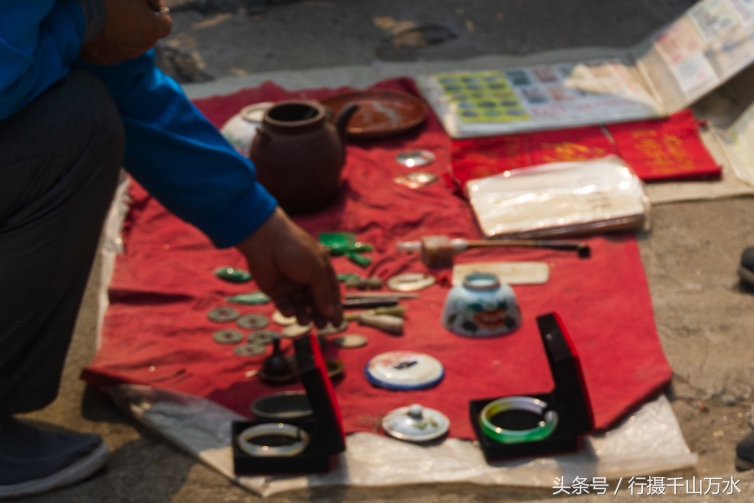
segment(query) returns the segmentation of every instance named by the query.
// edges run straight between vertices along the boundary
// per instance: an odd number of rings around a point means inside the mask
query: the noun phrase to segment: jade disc
[[[242,269],[229,266],[222,266],[214,269],[214,274],[219,278],[229,282],[237,283],[241,283],[251,281],[252,277],[250,273]]]

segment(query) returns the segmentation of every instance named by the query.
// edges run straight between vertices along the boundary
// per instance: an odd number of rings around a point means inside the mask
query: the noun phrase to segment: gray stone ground
[[[265,16],[249,17],[246,4],[237,0],[171,0],[176,30],[162,45],[161,63],[183,81],[198,81],[265,71],[318,68],[385,61],[453,60],[488,54],[521,54],[559,48],[604,45],[623,47],[632,45],[692,4],[692,0],[635,0],[631,2],[601,2],[593,0],[446,0],[401,2],[382,0],[271,2]],[[742,478],[741,495],[665,497],[660,501],[754,501],[754,475],[736,473],[733,464],[735,442],[751,430],[754,378],[750,330],[754,325],[754,291],[740,284],[735,272],[742,248],[754,244],[754,199],[742,198],[733,200],[671,204],[652,208],[653,230],[640,236],[640,248],[650,286],[661,341],[676,375],[669,396],[690,447],[701,456],[698,467],[683,476]],[[29,417],[79,431],[93,431],[105,437],[113,453],[106,470],[81,485],[27,501],[198,503],[207,501],[248,502],[260,500],[192,459],[117,410],[107,398],[78,381],[79,371],[92,359],[96,324],[95,291],[100,278],[95,274],[91,279],[67,363],[60,397],[52,406]],[[274,497],[268,501],[405,501],[440,502],[527,501],[550,499],[552,491],[453,484],[383,489],[337,489],[290,493]],[[393,43],[389,30],[399,21],[411,21],[420,26],[435,23],[423,36],[441,43],[417,47],[417,38],[406,34]],[[635,500],[626,494],[571,499],[586,502]]]

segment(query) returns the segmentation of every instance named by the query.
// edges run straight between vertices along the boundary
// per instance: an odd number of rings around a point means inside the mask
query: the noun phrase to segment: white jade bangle
[[[301,428],[285,423],[264,423],[247,428],[240,433],[237,438],[239,448],[245,453],[253,457],[290,457],[295,456],[304,451],[309,444],[309,436],[307,432]],[[251,440],[264,436],[279,436],[291,438],[299,440],[289,445],[277,446],[269,446],[252,443]]]

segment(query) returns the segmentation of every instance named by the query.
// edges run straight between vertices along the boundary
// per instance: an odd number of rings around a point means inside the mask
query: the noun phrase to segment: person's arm
[[[96,36],[105,23],[105,9],[102,0],[52,0],[34,1],[0,0],[0,120],[9,117],[22,108],[43,91],[66,75],[70,64],[78,57],[81,46],[86,40]]]
[[[198,227],[219,247],[236,246],[245,256],[260,288],[271,296],[283,314],[296,316],[304,324],[312,319],[321,327],[328,319],[339,325],[341,318],[339,288],[327,254],[310,236],[293,223],[277,205],[275,199],[257,182],[253,163],[238,153],[186,98],[179,85],[153,66],[153,53],[147,53],[141,57],[112,66],[94,66],[81,62],[76,64],[96,75],[106,83],[122,115],[126,134],[125,167],[149,192],[176,215]]]
[[[124,166],[147,190],[173,213],[199,228],[219,247],[228,247],[238,244],[269,218],[276,206],[276,201],[255,179],[255,171],[251,162],[238,154],[218,132],[185,97],[180,86],[153,65],[153,52],[112,66],[96,66],[77,61],[76,65],[98,76],[108,87],[122,116],[126,137]]]

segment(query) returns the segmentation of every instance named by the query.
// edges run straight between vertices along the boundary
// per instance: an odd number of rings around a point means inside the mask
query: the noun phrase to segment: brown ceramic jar
[[[283,209],[290,214],[305,214],[318,211],[335,199],[340,186],[340,177],[345,161],[345,131],[348,120],[356,109],[356,105],[349,105],[343,108],[333,124],[329,123],[329,110],[317,102],[303,101],[283,101],[273,106],[266,111],[251,146],[250,157],[256,166],[258,181],[276,198]]]

